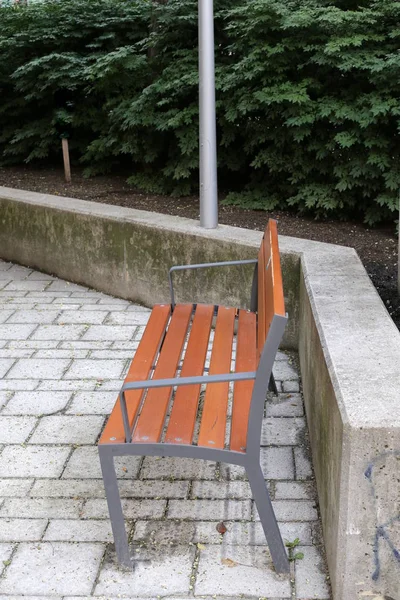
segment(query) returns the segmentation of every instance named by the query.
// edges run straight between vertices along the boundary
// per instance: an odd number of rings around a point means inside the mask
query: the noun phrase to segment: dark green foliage
[[[361,216],[369,223],[395,218],[400,184],[400,1],[384,0],[215,0],[216,74],[219,147],[219,179],[222,188],[228,191],[227,202],[264,209],[289,207],[321,216]],[[73,157],[86,165],[88,175],[122,166],[131,172],[130,181],[137,186],[157,192],[188,193],[198,188],[197,0],[54,0],[25,6],[0,9],[0,155],[4,164],[51,157],[60,152],[60,136],[68,134]]]

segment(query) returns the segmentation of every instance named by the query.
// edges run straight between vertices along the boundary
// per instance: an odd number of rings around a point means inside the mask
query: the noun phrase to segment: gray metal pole
[[[218,227],[218,205],[217,172],[216,125],[215,92],[214,30],[213,0],[199,0],[199,99],[200,121],[200,226],[211,229]]]

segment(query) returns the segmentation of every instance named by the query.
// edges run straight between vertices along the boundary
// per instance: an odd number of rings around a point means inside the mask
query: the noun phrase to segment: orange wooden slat
[[[157,379],[170,378],[176,375],[178,365],[182,352],[190,319],[193,311],[193,305],[176,305],[173,313],[154,373],[153,379]],[[172,390],[171,386],[167,388],[154,388],[149,390],[146,397],[134,431],[133,442],[159,442]]]
[[[265,266],[264,243],[262,241],[258,256],[258,294],[257,317],[257,337],[258,359],[260,356],[263,349],[266,337],[265,332],[266,332],[265,321],[266,304],[265,295],[265,279],[266,277]]]
[[[161,343],[168,321],[170,314],[170,305],[156,305],[153,309],[139,346],[131,363],[125,382],[134,381],[143,381],[147,379],[153,365]],[[102,435],[99,443],[121,443],[125,441],[125,436],[119,398],[112,411]],[[133,423],[143,394],[143,390],[134,390],[125,393],[130,427]]]
[[[279,250],[279,246],[277,226],[277,222],[274,220],[270,220],[269,225],[271,239],[270,239],[272,258],[272,268],[273,283],[274,311],[277,315],[286,316],[285,309],[282,277],[281,264]]]
[[[230,449],[239,452],[244,452],[246,448],[247,430],[250,407],[254,381],[239,381],[234,384],[234,389],[230,443]],[[240,309],[239,313],[236,356],[235,371],[240,372],[256,371],[257,367],[256,332],[256,314],[249,312]]]
[[[202,417],[199,434],[198,445],[216,448],[224,448],[229,386],[228,381],[223,383],[209,384],[206,390]],[[235,318],[236,310],[232,308],[219,307],[218,312],[213,345],[210,364],[209,374],[212,375],[226,373],[230,372]]]
[[[165,442],[170,443],[174,443],[191,444],[195,425],[201,385],[180,386],[176,392],[172,410],[166,434]],[[198,376],[203,374],[214,310],[214,306],[202,305],[197,305],[196,312],[193,321],[187,348],[180,376],[183,377]]]

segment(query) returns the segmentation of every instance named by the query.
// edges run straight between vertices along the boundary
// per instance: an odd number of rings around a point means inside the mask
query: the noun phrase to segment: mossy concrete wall
[[[84,284],[109,294],[132,300],[149,306],[169,300],[168,271],[172,265],[256,258],[262,233],[220,226],[215,235],[201,228],[192,220],[71,199],[0,188],[0,257],[39,269],[76,283]],[[215,303],[248,307],[254,266],[240,266],[221,269],[211,269],[174,274],[177,301],[194,301]],[[286,308],[290,318],[283,344],[289,348],[297,347],[298,290],[300,273],[299,256],[283,253],[282,260],[284,281],[286,293]]]
[[[400,597],[400,334],[386,310],[354,250],[321,244],[319,249],[304,251],[301,262],[299,353],[304,396],[328,562],[335,600],[396,599]]]

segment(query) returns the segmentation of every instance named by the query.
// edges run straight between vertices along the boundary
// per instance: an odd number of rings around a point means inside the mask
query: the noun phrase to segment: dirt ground
[[[397,292],[397,268],[398,252],[397,239],[394,227],[369,228],[357,222],[325,221],[317,221],[288,212],[280,211],[255,211],[220,205],[219,216],[220,223],[256,230],[263,230],[268,217],[278,218],[280,234],[354,247],[358,253],[367,271],[378,291],[391,317],[400,329],[400,298]],[[62,170],[53,169],[41,170],[24,167],[0,168],[0,185],[5,186],[111,204],[197,219],[199,215],[199,203],[197,197],[172,197],[147,194],[134,189],[126,184],[124,177],[117,175],[102,176],[86,180],[79,171],[74,170],[72,184],[65,184]]]

